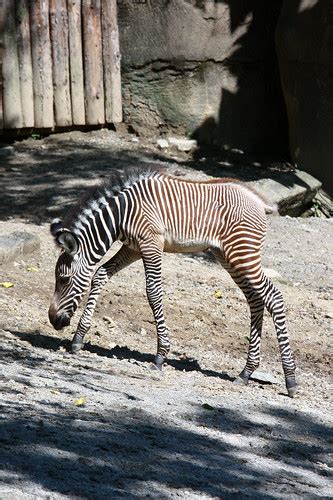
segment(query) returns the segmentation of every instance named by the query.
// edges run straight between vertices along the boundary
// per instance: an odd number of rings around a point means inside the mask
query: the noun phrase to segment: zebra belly
[[[164,247],[164,252],[175,253],[193,253],[200,252],[208,250],[211,245],[206,242],[202,242],[195,240],[187,240],[185,241],[170,239],[169,238],[165,240]]]

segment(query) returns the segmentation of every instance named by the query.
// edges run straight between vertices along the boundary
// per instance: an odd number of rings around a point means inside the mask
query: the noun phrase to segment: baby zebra
[[[237,380],[247,384],[251,375],[259,365],[260,345],[264,307],[272,315],[277,335],[288,393],[292,398],[296,391],[295,365],[289,343],[285,322],[283,297],[262,270],[260,253],[266,233],[266,214],[274,211],[260,197],[246,186],[231,179],[215,179],[207,181],[187,181],[159,172],[148,172],[128,175],[126,180],[114,182],[103,186],[86,196],[64,221],[54,220],[51,225],[51,233],[62,250],[55,268],[56,282],[55,291],[49,310],[49,317],[54,328],[58,330],[68,325],[84,293],[91,283],[91,290],[72,343],[72,352],[76,353],[82,348],[84,337],[90,327],[97,300],[102,288],[115,273],[141,258],[144,264],[147,296],[154,316],[157,332],[157,348],[156,365],[160,369],[170,349],[169,335],[163,314],[161,268],[162,252],[196,252],[209,250],[242,290],[250,307],[251,319],[250,341],[246,364]],[[96,264],[102,259],[116,240],[122,241],[122,247],[110,260],[96,268]]]

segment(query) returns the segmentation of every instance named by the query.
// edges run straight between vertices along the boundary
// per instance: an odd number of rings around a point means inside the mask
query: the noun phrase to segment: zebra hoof
[[[293,398],[297,391],[297,386],[295,378],[294,377],[292,378],[287,378],[286,381],[286,385],[288,393],[289,398]]]
[[[234,384],[239,385],[247,385],[248,383],[248,379],[245,379],[240,376],[238,376],[238,378],[237,376],[233,382]]]
[[[80,351],[83,346],[83,343],[79,342],[75,342],[75,343],[73,342],[71,346],[71,352],[72,354],[76,354]]]
[[[157,355],[155,359],[155,365],[154,363],[155,368],[161,371],[164,361],[164,357],[162,355],[158,354]]]

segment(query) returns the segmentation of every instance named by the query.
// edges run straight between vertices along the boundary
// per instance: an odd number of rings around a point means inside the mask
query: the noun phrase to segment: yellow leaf
[[[86,402],[86,399],[83,397],[79,397],[81,398],[77,398],[74,402],[75,405],[78,406],[84,406]]]
[[[6,288],[10,288],[14,286],[14,284],[10,282],[1,282],[0,285],[1,287]]]
[[[57,394],[56,395],[60,394],[60,391],[57,389],[53,389],[55,390],[51,390],[52,395],[53,394]]]
[[[27,269],[28,272],[37,272],[40,270],[37,268],[32,266],[28,266]]]
[[[221,290],[216,290],[214,293],[214,297],[217,299],[221,299],[222,298],[222,294]]]

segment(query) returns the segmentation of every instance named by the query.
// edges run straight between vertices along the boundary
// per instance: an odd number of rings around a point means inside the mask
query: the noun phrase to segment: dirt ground
[[[163,266],[166,318],[172,334],[172,347],[168,363],[160,373],[151,369],[156,347],[155,330],[146,297],[143,268],[140,262],[116,275],[103,292],[84,351],[73,357],[68,350],[80,312],[65,331],[57,332],[48,323],[47,312],[54,285],[54,267],[58,253],[49,234],[48,222],[76,198],[81,189],[107,176],[109,168],[122,170],[129,162],[157,162],[175,172],[179,171],[191,177],[204,177],[204,172],[190,166],[178,155],[163,156],[152,147],[105,132],[98,134],[69,134],[37,141],[28,140],[14,146],[15,154],[2,163],[1,172],[5,190],[1,203],[0,234],[23,229],[40,236],[41,250],[0,267],[1,281],[14,283],[12,288],[0,288],[1,383],[1,498],[184,498],[188,499],[245,498],[330,498],[333,494],[330,482],[331,420],[330,352],[333,312],[332,301],[333,220],[270,216],[268,236],[263,258],[264,267],[284,295],[291,344],[297,363],[299,390],[294,400],[286,396],[278,347],[271,319],[266,314],[263,333],[261,371],[270,374],[273,384],[252,380],[247,388],[232,383],[245,363],[249,329],[249,313],[243,296],[225,272],[207,255],[164,255]]]

